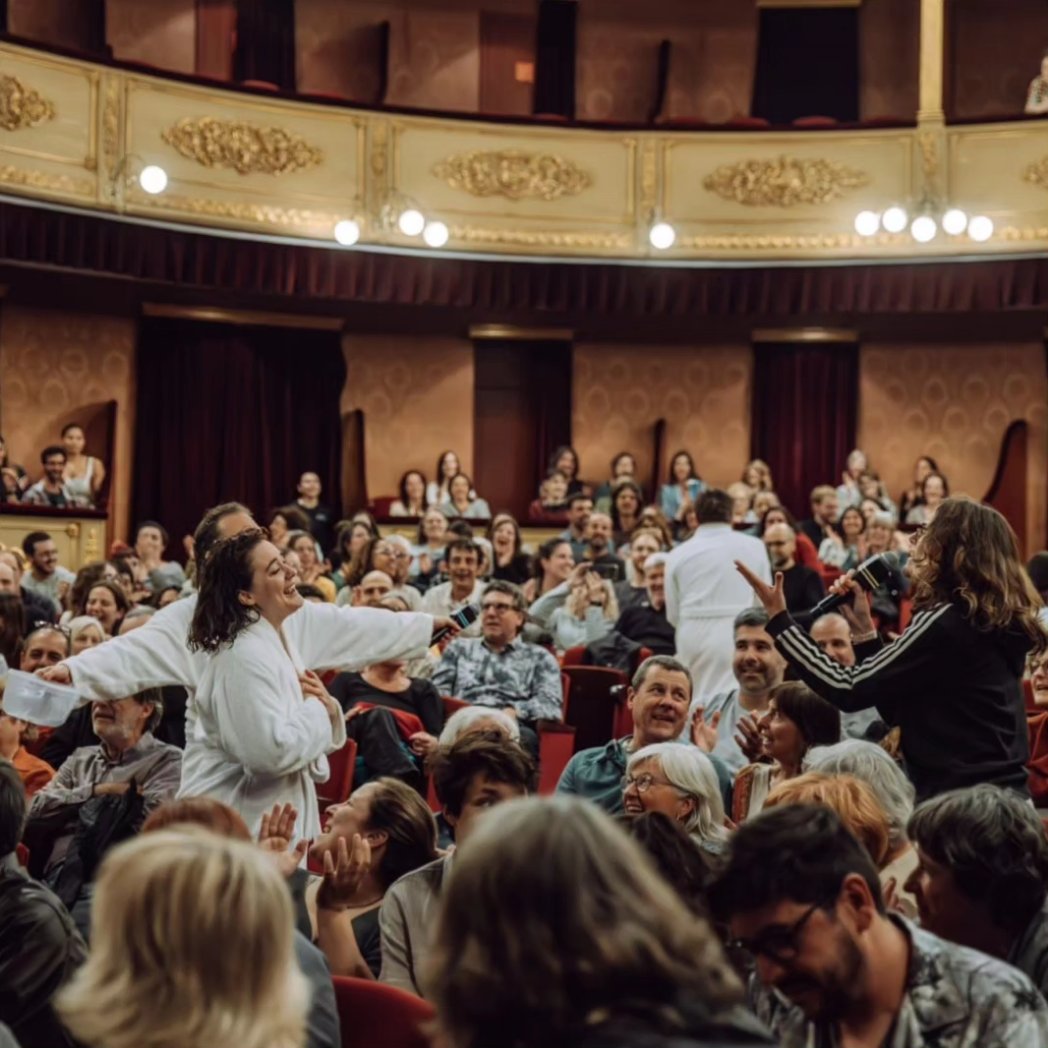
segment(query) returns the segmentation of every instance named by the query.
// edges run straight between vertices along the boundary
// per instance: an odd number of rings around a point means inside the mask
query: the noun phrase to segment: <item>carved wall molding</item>
[[[1023,180],[1038,186],[1044,189],[1048,189],[1048,154],[1039,160],[1028,165],[1025,169],[1022,176]]]
[[[88,178],[78,178],[19,168],[11,165],[2,165],[0,169],[0,184],[43,190],[59,193],[67,193],[82,197],[90,197],[94,195],[96,187],[95,181]]]
[[[629,249],[633,243],[632,235],[614,233],[564,232],[542,230],[528,231],[513,229],[498,229],[468,226],[452,226],[449,232],[455,241],[476,245],[483,245],[520,247],[606,250],[620,251]]]
[[[342,215],[329,212],[261,204],[249,204],[236,201],[223,201],[166,193],[156,196],[142,194],[141,198],[136,197],[135,203],[159,210],[185,213],[261,224],[266,226],[297,230],[312,229],[330,230]]]
[[[281,128],[256,125],[242,121],[206,117],[192,118],[186,117],[160,134],[162,139],[185,157],[206,167],[231,169],[242,175],[258,173],[262,174],[283,175],[319,166],[323,160],[323,151],[301,137]]]
[[[435,164],[431,173],[452,187],[478,197],[503,196],[511,200],[530,199],[549,201],[579,194],[593,183],[591,176],[568,159],[547,153],[532,153],[511,149],[492,151],[477,151],[453,155]]]
[[[119,157],[120,123],[120,98],[121,84],[115,77],[107,79],[104,96],[102,124],[102,148],[107,177],[111,180],[115,178]]]
[[[5,74],[0,76],[0,128],[10,131],[26,129],[54,119],[56,112],[52,102],[24,84],[14,76]]]
[[[773,159],[751,160],[720,166],[703,180],[704,188],[726,200],[747,206],[784,207],[824,204],[841,197],[846,190],[864,187],[870,181],[866,173],[842,164],[818,158],[806,159],[783,155]]]

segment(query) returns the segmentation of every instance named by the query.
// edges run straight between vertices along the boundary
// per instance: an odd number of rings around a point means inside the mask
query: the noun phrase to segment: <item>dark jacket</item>
[[[676,632],[674,626],[667,621],[665,606],[657,611],[646,597],[642,602],[623,610],[615,628],[620,633],[657,655],[674,655],[676,651]]]
[[[0,859],[0,1022],[9,1025],[22,1048],[62,1048],[73,1043],[62,1028],[52,1007],[53,997],[86,958],[86,947],[61,902],[46,886],[30,878],[12,854]]]

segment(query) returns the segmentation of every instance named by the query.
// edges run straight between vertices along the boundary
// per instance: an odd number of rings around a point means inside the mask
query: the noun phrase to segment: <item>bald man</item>
[[[828,613],[815,620],[810,629],[810,636],[828,657],[842,666],[849,667],[868,658],[880,650],[879,642],[873,641],[854,647],[850,627],[846,619],[839,613]],[[874,706],[851,713],[845,712],[841,715],[843,733],[849,737],[879,742],[889,730]]]
[[[784,523],[771,525],[765,532],[764,541],[773,573],[782,573],[784,578],[784,592],[787,608],[797,622],[807,625],[811,617],[806,615],[826,594],[819,573],[796,562],[796,534],[790,526]]]
[[[383,600],[394,590],[393,580],[383,571],[375,570],[366,574],[358,585],[354,587],[352,605],[356,607],[380,607]]]

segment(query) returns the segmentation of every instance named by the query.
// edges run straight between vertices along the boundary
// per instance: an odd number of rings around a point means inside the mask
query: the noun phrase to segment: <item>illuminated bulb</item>
[[[898,233],[903,231],[907,224],[907,215],[904,209],[897,206],[893,206],[888,208],[884,213],[881,220],[883,226],[885,230],[891,233]]]
[[[343,246],[351,246],[357,243],[360,237],[360,225],[354,220],[341,220],[334,226],[334,236],[337,242]]]
[[[674,227],[668,223],[664,222],[659,222],[652,226],[649,232],[649,240],[652,246],[659,250],[664,250],[669,248],[674,244],[676,237],[676,233]]]
[[[425,219],[422,213],[414,208],[409,208],[401,213],[398,220],[398,228],[404,235],[412,237],[419,235],[423,231],[425,224]]]
[[[164,169],[156,165],[149,165],[142,170],[139,176],[139,184],[144,191],[152,195],[160,194],[165,190],[168,184],[168,176]]]
[[[910,228],[911,234],[916,241],[920,243],[928,243],[936,236],[937,230],[937,226],[934,220],[930,216],[922,215],[915,218]]]
[[[987,240],[993,235],[994,229],[994,223],[989,217],[980,215],[972,218],[968,225],[968,235],[973,241],[982,242]]]
[[[947,211],[942,218],[942,224],[944,231],[948,234],[956,236],[962,234],[968,226],[968,217],[964,211],[956,208]]]
[[[854,225],[855,231],[862,236],[873,236],[878,230],[881,223],[881,218],[876,212],[865,210],[856,215]]]
[[[432,221],[427,224],[423,231],[423,240],[429,246],[435,248],[439,248],[445,245],[449,238],[449,231],[447,226],[443,222],[437,221]]]

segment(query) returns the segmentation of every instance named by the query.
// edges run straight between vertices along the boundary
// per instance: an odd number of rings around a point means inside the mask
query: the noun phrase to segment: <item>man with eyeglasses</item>
[[[729,948],[756,966],[750,990],[754,1010],[784,1048],[803,1048],[842,1045],[901,1048],[934,1045],[938,1048],[1023,1048],[1048,1045],[1048,1006],[1028,977],[1000,961],[945,941],[886,911],[876,867],[861,844],[829,809],[808,804],[775,807],[744,823],[732,839],[729,857],[708,895],[713,914],[730,925]]]

